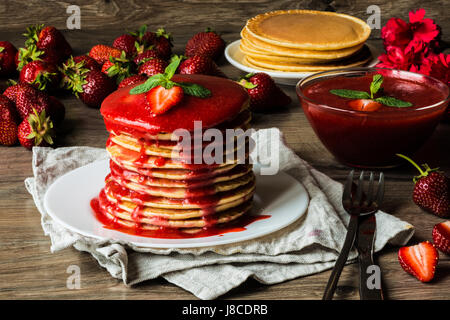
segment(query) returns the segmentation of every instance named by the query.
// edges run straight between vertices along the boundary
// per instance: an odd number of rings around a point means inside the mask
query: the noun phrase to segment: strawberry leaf
[[[355,99],[368,99],[371,97],[370,96],[367,92],[354,90],[342,89],[333,89],[329,92],[335,95],[337,95],[341,97]]]
[[[405,107],[409,107],[413,105],[409,102],[400,100],[392,97],[384,96],[374,99],[374,100],[387,106],[394,107],[398,107],[400,108]]]

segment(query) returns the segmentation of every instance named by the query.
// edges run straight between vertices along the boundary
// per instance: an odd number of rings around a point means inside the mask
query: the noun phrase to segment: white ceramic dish
[[[90,200],[97,196],[104,184],[104,178],[109,172],[109,160],[92,163],[74,170],[60,177],[50,186],[45,195],[44,202],[45,208],[52,218],[67,228],[82,235],[102,239],[111,239],[117,241],[129,242],[137,246],[159,248],[181,248],[213,246],[234,243],[255,238],[269,234],[287,226],[299,219],[306,211],[309,199],[307,193],[302,184],[287,174],[282,172],[272,176],[264,176],[257,173],[256,186],[256,193],[254,197],[254,207],[251,214],[256,215],[270,215],[269,218],[256,221],[247,226],[245,231],[232,232],[214,236],[185,239],[162,239],[136,236],[104,228],[102,224],[96,219],[90,206]],[[255,171],[259,168],[255,165]]]
[[[273,71],[269,71],[253,68],[244,64],[244,55],[239,48],[241,40],[236,40],[228,45],[225,50],[225,56],[228,62],[240,70],[249,73],[264,72],[268,74],[278,83],[288,85],[295,85],[299,80],[312,74],[313,73],[307,72],[293,72]],[[367,44],[371,52],[373,59],[368,62],[365,66],[375,66],[378,62],[377,58],[381,52],[372,46]]]

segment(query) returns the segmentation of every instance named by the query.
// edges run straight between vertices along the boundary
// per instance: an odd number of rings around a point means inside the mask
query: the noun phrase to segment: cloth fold
[[[162,277],[168,281],[192,293],[200,299],[214,299],[237,287],[251,277],[264,284],[273,284],[323,271],[333,267],[344,241],[349,217],[341,206],[342,185],[315,169],[286,146],[278,128],[256,130],[252,137],[256,144],[255,152],[260,163],[269,164],[277,159],[279,170],[283,170],[303,184],[309,195],[310,201],[306,214],[296,222],[281,230],[257,239],[215,247],[174,249],[142,248],[132,244],[91,238],[75,233],[60,225],[49,216],[44,207],[43,201],[46,190],[58,177],[74,169],[92,162],[107,159],[108,155],[104,149],[85,147],[69,147],[56,149],[33,147],[33,177],[27,178],[25,184],[41,214],[42,230],[51,238],[51,251],[55,252],[71,246],[78,250],[88,252],[115,278],[120,279],[127,285],[134,285],[147,280]],[[380,211],[376,213],[377,227],[374,248],[379,252],[386,244],[405,245],[415,232],[413,226],[389,214]],[[358,257],[355,249],[350,252],[349,261]],[[277,146],[274,153],[267,152],[269,146]]]

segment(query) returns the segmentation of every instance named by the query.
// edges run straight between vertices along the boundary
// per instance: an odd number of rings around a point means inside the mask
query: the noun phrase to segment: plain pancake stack
[[[250,163],[239,163],[235,156],[231,160],[226,158],[227,152],[236,153],[239,148],[248,148],[247,144],[239,145],[233,140],[232,146],[224,150],[223,163],[206,164],[201,158],[201,163],[195,162],[195,149],[203,150],[211,143],[207,141],[194,146],[194,121],[203,121],[203,129],[215,128],[223,132],[227,129],[247,129],[251,118],[248,95],[241,86],[229,80],[207,76],[193,75],[175,75],[173,81],[193,82],[208,88],[212,93],[211,97],[203,99],[185,95],[181,104],[161,115],[152,115],[146,108],[145,94],[129,95],[130,87],[120,89],[106,98],[102,105],[101,112],[110,135],[106,148],[111,158],[110,165],[111,173],[106,177],[104,189],[100,192],[98,200],[101,212],[118,226],[140,231],[155,230],[170,233],[194,234],[206,229],[221,226],[238,218],[250,210],[255,186],[255,178]],[[179,137],[173,132],[177,129],[184,129],[192,133],[188,148],[182,149],[179,143]]]
[[[339,68],[361,66],[368,62],[371,57],[370,49],[364,44],[370,34],[371,29],[365,22],[352,16],[330,12],[303,10],[289,10],[285,11],[275,11],[262,14],[250,19],[242,30],[240,50],[244,53],[246,64],[257,69],[273,71],[298,72],[316,72]]]

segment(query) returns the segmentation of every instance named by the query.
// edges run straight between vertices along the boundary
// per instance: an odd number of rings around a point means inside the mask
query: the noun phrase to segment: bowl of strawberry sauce
[[[386,168],[398,166],[402,160],[395,155],[399,153],[412,155],[427,141],[444,115],[449,101],[449,86],[434,78],[411,72],[379,68],[351,68],[323,72],[314,74],[298,82],[296,92],[308,121],[323,144],[339,161],[349,166],[363,168]]]

